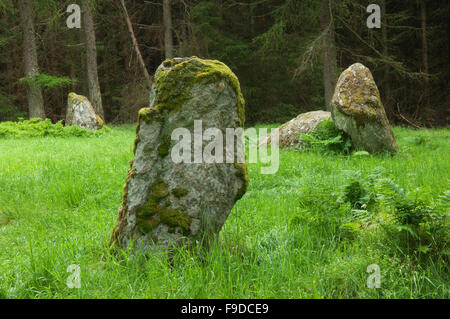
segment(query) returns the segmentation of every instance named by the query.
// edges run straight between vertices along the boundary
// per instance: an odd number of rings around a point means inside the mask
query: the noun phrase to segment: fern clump
[[[357,206],[361,206],[361,199],[364,192],[364,190],[360,182],[355,180],[345,187],[345,191],[344,195],[345,197],[345,201],[350,202],[352,206],[352,207],[356,208]],[[357,207],[360,208],[362,207]]]
[[[83,137],[98,136],[109,130],[108,128],[104,127],[97,131],[87,130],[80,128],[77,126],[64,126],[61,120],[54,124],[48,119],[43,120],[39,118],[33,118],[29,120],[24,120],[23,118],[19,118],[19,120],[15,122],[12,121],[0,122],[0,138],[17,138],[40,137],[65,137],[74,136]]]
[[[360,224],[356,222],[350,222],[342,224],[339,228],[339,232],[341,239],[348,240],[353,240],[357,238],[359,233],[361,233],[362,229]]]
[[[360,209],[371,210],[375,209],[377,203],[376,199],[377,195],[375,188],[375,184],[380,180],[381,176],[384,171],[384,167],[377,167],[369,174],[363,178],[359,171],[355,172],[351,172],[352,177],[350,183],[346,185],[343,192],[342,201],[350,203],[353,209]]]
[[[362,230],[370,226],[379,225],[386,233],[389,240],[398,247],[404,249],[408,252],[417,252],[423,254],[432,254],[438,256],[449,247],[449,221],[450,191],[447,191],[437,199],[433,205],[429,196],[418,188],[412,191],[406,191],[391,179],[383,176],[383,168],[379,167],[365,177],[361,176],[360,172],[351,172],[352,177],[348,184],[343,188],[339,202],[350,205],[350,210],[340,230],[341,238],[353,239]]]
[[[366,228],[379,225],[391,243],[405,251],[423,254],[431,254],[438,256],[449,247],[449,223],[450,191],[447,191],[433,203],[428,193],[425,193],[418,188],[412,191],[406,191],[391,179],[382,175],[385,170],[381,167],[377,167],[368,175],[363,177],[359,171],[350,171],[351,177],[349,181],[342,189],[341,195],[338,201],[343,205],[347,204],[350,209],[340,228],[340,238],[352,240]]]
[[[405,231],[411,234],[414,238],[419,239],[420,232],[420,228],[427,224],[436,226],[439,223],[442,227],[445,223],[445,219],[448,218],[448,207],[445,209],[445,196],[448,195],[448,191],[440,197],[438,203],[433,206],[419,188],[409,192],[407,192],[389,179],[381,179],[377,185],[378,199],[383,206],[391,210],[394,223],[398,230]]]
[[[300,142],[308,148],[312,150],[316,150],[320,152],[349,155],[353,147],[350,137],[346,133],[342,131],[337,128],[332,120],[327,119],[317,125],[317,127],[313,131],[308,134],[300,134]]]

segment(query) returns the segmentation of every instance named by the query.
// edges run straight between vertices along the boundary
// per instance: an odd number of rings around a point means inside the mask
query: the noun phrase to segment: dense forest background
[[[335,0],[109,0],[90,2],[86,0],[1,0],[0,8],[0,122],[29,116],[30,109],[26,91],[32,86],[41,92],[45,115],[53,121],[64,119],[68,93],[72,91],[91,97],[96,78],[92,76],[92,57],[96,55],[96,69],[101,96],[100,102],[107,123],[136,122],[138,109],[147,105],[151,77],[157,67],[167,56],[196,56],[221,60],[233,70],[240,80],[246,103],[247,124],[266,122],[278,123],[286,121],[302,112],[325,109],[330,89],[340,72],[354,62],[361,62],[370,68],[379,87],[384,105],[391,123],[420,127],[448,125],[450,100],[449,22],[450,2],[421,0],[373,0],[365,1]],[[24,51],[24,41],[28,41],[26,25],[34,36],[38,70],[31,75],[24,71],[32,53]],[[79,3],[84,10],[81,28],[67,28],[66,21],[69,15],[66,10],[71,3]],[[365,22],[370,15],[365,9],[372,3],[380,5],[382,14],[380,28],[369,29]],[[88,9],[93,25],[89,30],[89,18],[84,14]]]

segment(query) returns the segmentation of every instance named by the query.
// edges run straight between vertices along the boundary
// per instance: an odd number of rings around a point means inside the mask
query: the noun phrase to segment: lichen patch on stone
[[[66,121],[65,119],[66,126],[75,125],[81,128],[92,130],[96,130],[103,127],[104,123],[100,116],[96,114],[93,107],[87,98],[83,96],[72,92],[68,94],[68,98],[66,116]]]
[[[369,152],[398,151],[397,145],[383,106],[377,86],[369,69],[360,63],[355,63],[347,69],[343,71],[338,80],[331,103],[333,121],[335,122],[336,127],[349,134],[354,144],[358,148],[362,148]]]

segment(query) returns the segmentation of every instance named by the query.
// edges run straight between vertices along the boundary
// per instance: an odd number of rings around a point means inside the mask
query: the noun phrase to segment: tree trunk
[[[96,44],[94,24],[91,10],[90,5],[90,0],[82,0],[81,2],[82,8],[84,36],[85,36],[87,72],[89,92],[89,99],[93,106],[97,114],[104,120],[104,111],[103,111],[101,94],[98,77],[97,68],[97,61]]]
[[[172,22],[170,0],[163,0],[163,15],[164,33],[164,37],[165,45],[164,43],[165,51],[165,59],[169,59],[173,57],[173,48],[172,27]]]
[[[255,6],[256,8],[255,4],[251,3],[249,6],[250,12],[250,33],[252,38],[254,38],[255,34]]]
[[[388,64],[385,64],[383,72],[384,74],[383,82],[384,100],[384,105],[388,118],[392,118],[392,108],[390,100],[390,92],[389,69],[390,69]],[[386,9],[386,0],[381,0],[381,17],[382,21],[381,30],[382,34],[383,54],[384,57],[387,57],[389,53],[388,48],[387,26]]]
[[[427,23],[426,20],[426,5],[424,0],[420,1],[421,20],[422,42],[422,55],[423,71],[427,76],[425,77],[424,90],[424,94],[427,108],[428,106],[429,108],[429,101],[428,86],[429,82],[428,75],[429,71],[428,58],[428,46],[426,32]]]
[[[152,83],[152,81],[148,72],[145,64],[140,51],[136,37],[135,37],[131,21],[128,14],[124,1],[125,0],[120,0],[123,10],[125,15],[126,21],[130,35],[139,63],[140,64],[143,71],[145,77],[148,83],[149,88],[151,87]]]
[[[337,80],[337,63],[335,43],[334,26],[331,9],[332,0],[321,0],[320,24],[322,32],[327,31],[323,39],[322,62],[323,60],[323,76],[326,108],[329,112],[331,108],[330,102],[332,98]]]
[[[32,0],[18,0],[21,24],[23,35],[23,54],[24,70],[26,78],[32,78],[39,73],[36,47],[33,23],[32,10]],[[45,115],[43,99],[41,88],[30,81],[27,85],[27,95],[29,115],[30,118],[40,118],[45,119]]]

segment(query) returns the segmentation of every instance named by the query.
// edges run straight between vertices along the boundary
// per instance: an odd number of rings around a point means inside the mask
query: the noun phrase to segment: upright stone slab
[[[369,69],[360,63],[355,63],[345,70],[339,77],[331,103],[332,111],[332,117],[336,127],[346,132],[351,138],[355,146],[372,153],[386,151],[397,152],[398,148],[396,142],[393,132],[389,124],[383,105],[381,101],[379,92],[372,75]]]
[[[241,198],[245,192],[248,184],[248,173],[246,164],[235,160],[228,163],[217,161],[213,163],[188,163],[175,161],[171,155],[180,143],[176,136],[172,140],[172,134],[175,129],[185,128],[191,140],[188,144],[193,152],[201,145],[204,151],[210,140],[198,136],[197,130],[200,119],[204,133],[207,128],[216,128],[222,132],[224,139],[222,150],[225,157],[226,152],[225,143],[226,130],[244,126],[244,102],[240,89],[238,80],[228,67],[219,61],[192,58],[176,58],[164,61],[157,70],[150,98],[151,103],[149,108],[143,108],[139,112],[133,159],[124,188],[123,202],[119,210],[119,216],[111,238],[111,246],[128,247],[132,241],[141,249],[148,250],[154,248],[165,249],[174,244],[187,243],[217,234],[226,220],[235,202]],[[238,131],[237,138],[242,140],[242,132]],[[245,158],[245,154],[240,153],[241,158]],[[200,144],[195,144],[200,139]]]
[[[100,129],[103,125],[103,121],[100,116],[96,114],[93,107],[87,97],[71,92],[68,96],[68,100],[66,118],[65,122],[66,126],[75,125],[85,129],[95,130]]]

